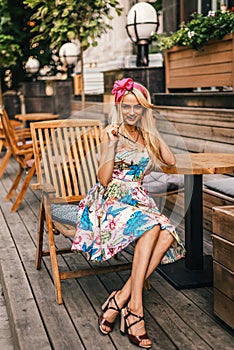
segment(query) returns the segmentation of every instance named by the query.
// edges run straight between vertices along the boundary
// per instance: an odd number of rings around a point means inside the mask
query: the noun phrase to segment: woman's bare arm
[[[163,161],[163,162],[169,166],[171,166],[175,165],[176,161],[175,157],[173,153],[170,148],[162,138],[160,136],[160,154]]]
[[[97,176],[100,182],[103,186],[107,186],[110,181],[111,181],[114,167],[114,163],[116,148],[118,140],[118,136],[116,136],[118,133],[118,129],[116,125],[108,125],[104,130],[102,138],[101,147],[101,154],[100,163]]]

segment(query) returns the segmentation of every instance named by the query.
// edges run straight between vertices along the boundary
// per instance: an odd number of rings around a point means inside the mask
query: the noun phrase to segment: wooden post
[[[80,53],[81,65],[81,82],[82,88],[81,93],[82,109],[86,108],[85,107],[85,98],[84,81],[84,70],[83,63],[84,65],[83,56],[83,49],[81,45],[80,49]]]

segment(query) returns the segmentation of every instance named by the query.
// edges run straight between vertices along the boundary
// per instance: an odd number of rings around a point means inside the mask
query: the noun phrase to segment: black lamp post
[[[149,62],[148,53],[149,41],[152,35],[158,30],[159,22],[157,12],[153,6],[148,3],[142,2],[134,5],[130,10],[127,16],[127,23],[126,28],[128,35],[132,41],[136,44],[138,48],[136,66],[148,66]]]
[[[67,68],[67,78],[70,79],[73,72],[74,67],[77,62],[79,55],[80,51],[78,45],[74,43],[70,42],[62,45],[59,51],[59,55],[61,62],[65,64]]]

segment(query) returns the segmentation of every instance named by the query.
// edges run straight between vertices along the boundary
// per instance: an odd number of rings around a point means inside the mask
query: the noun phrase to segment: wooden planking
[[[3,290],[2,288],[1,279],[0,277],[0,349],[9,350],[14,350],[13,341],[13,337],[12,337],[10,328],[9,319],[7,312],[6,303]]]
[[[206,236],[205,234],[204,239],[210,241],[212,232],[212,208],[218,206],[223,206],[234,205],[234,199],[230,197],[226,196],[214,191],[204,188],[203,191],[203,227],[206,231]],[[184,214],[184,193],[180,191],[180,193],[168,196],[164,205],[164,207],[170,211],[174,211],[179,217],[183,218]],[[212,175],[212,177],[216,178],[216,175]],[[219,223],[222,225],[222,222]]]
[[[175,127],[180,136],[182,136],[190,138],[190,137],[208,141],[208,140],[223,143],[234,144],[233,128],[217,127],[213,126],[186,124],[185,122],[184,124],[178,123],[174,123],[174,127]],[[165,132],[170,133],[171,129],[171,126],[167,123],[162,123],[158,122],[158,126],[159,130],[163,130]]]
[[[135,349],[134,345],[130,344],[126,337],[121,337],[118,328],[118,321],[110,337],[104,337],[99,334],[97,324],[97,317],[100,313],[101,304],[112,290],[120,288],[128,276],[129,272],[116,273],[82,278],[78,280],[69,280],[63,281],[64,301],[64,306],[55,303],[49,268],[50,266],[49,258],[45,258],[42,270],[36,272],[33,262],[25,257],[31,257],[31,252],[24,253],[22,237],[15,239],[20,249],[22,256],[26,261],[28,280],[34,293],[35,302],[39,305],[42,317],[48,336],[52,338],[51,349],[64,349],[61,337],[66,338],[71,329],[70,323],[71,322],[81,343],[77,343],[75,348],[73,344],[68,349],[74,348],[91,350],[114,349]],[[233,335],[212,313],[212,301],[213,295],[209,288],[203,289],[183,291],[176,291],[156,273],[151,278],[152,289],[144,292],[145,308],[145,314],[147,325],[147,329],[154,342],[154,347],[160,350],[191,349],[221,349],[225,343],[225,350],[231,348],[230,338],[233,340]],[[19,215],[26,229],[24,239],[29,236],[29,240],[34,244],[36,235],[35,224],[37,219],[39,194],[34,194],[31,190],[26,193],[22,208],[17,213],[8,215]],[[72,264],[77,264],[77,254],[65,255],[59,262],[61,265],[73,267]],[[51,324],[53,320],[57,326],[64,316],[65,311],[70,321],[64,328],[59,337],[60,326],[57,331]],[[9,178],[4,177],[2,183],[8,186]],[[85,266],[88,262],[83,259],[79,262]],[[57,340],[53,340],[53,333],[57,334]],[[41,344],[35,343],[34,348],[39,348]],[[16,230],[13,237],[17,236]]]
[[[206,66],[202,66],[201,65],[200,70],[198,75],[197,67],[191,66],[185,73],[184,68],[180,68],[172,70],[171,73],[171,80],[172,78],[183,77],[189,77],[193,79],[194,77],[199,76],[206,75],[204,76],[214,73],[214,69],[215,69],[214,65],[208,65]],[[231,71],[232,67],[232,62],[224,63],[220,62],[218,68],[219,74],[229,73]]]
[[[213,233],[213,254],[214,262],[213,260],[214,274],[214,313],[217,315],[231,327],[234,329],[234,253],[233,227],[234,211],[234,206],[226,206],[221,207],[214,207],[213,210]]]
[[[225,36],[222,40],[222,42],[218,41],[211,41],[206,44],[205,49],[204,48],[199,50],[193,50],[194,54],[194,55],[201,54],[205,55],[207,53],[214,53],[233,50],[232,49],[232,40],[232,35],[230,34]],[[191,51],[189,47],[185,47],[181,46],[179,51],[177,46],[172,48],[173,49],[168,50],[168,54],[169,53],[173,52],[177,54],[173,55],[172,59],[181,59],[184,57],[190,57],[191,53]]]
[[[219,317],[231,327],[234,329],[234,316],[233,318],[234,312],[234,301],[229,299],[227,296],[222,293],[217,289],[214,289],[214,308],[215,314]]]
[[[230,206],[216,207],[213,208],[213,232],[218,235],[231,242],[234,243],[233,231],[234,219],[234,205]],[[234,200],[233,198],[233,202],[234,204]]]
[[[49,338],[55,349],[73,349],[80,344],[80,349],[82,349],[82,343],[80,342],[76,332],[72,326],[72,322],[64,307],[55,307],[54,293],[51,279],[49,275],[36,270],[34,262],[35,258],[35,245],[30,236],[29,233],[36,235],[36,227],[35,222],[36,216],[32,215],[32,211],[25,205],[23,210],[19,210],[19,215],[9,213],[9,209],[5,204],[3,208],[5,218],[8,223],[23,264],[23,269],[26,273],[30,283],[28,287],[32,288],[34,297],[37,301],[40,312],[43,316],[40,322],[36,319],[36,311],[32,306],[32,313],[28,319],[32,322],[35,316],[35,321],[39,324],[47,323],[49,330]],[[18,337],[22,337],[19,348],[24,350],[33,348],[33,344],[37,341],[33,338],[39,337],[38,334],[43,333],[41,329],[38,333],[35,328],[32,335],[32,329],[30,326],[30,332],[25,336],[21,329],[16,328],[15,331]],[[16,280],[19,286],[20,283],[24,291],[23,300],[18,304],[22,306],[19,313],[20,324],[24,320],[24,326],[25,324],[24,315],[22,315],[22,307],[25,303],[25,297],[28,293],[26,288],[23,287],[21,279],[17,278],[17,272],[11,269],[11,274],[15,277],[10,279],[13,281]],[[20,212],[25,213],[29,221],[31,221],[31,227],[29,226],[32,230],[28,231],[20,219]],[[12,288],[9,289],[8,293],[12,309],[17,309],[17,298],[11,297],[10,292],[13,293]],[[70,329],[65,333],[67,333],[64,338],[64,329]],[[12,322],[14,325],[18,323],[14,319]],[[48,328],[43,331],[48,333]],[[18,288],[14,291],[18,294]],[[18,217],[18,222],[14,219]],[[59,338],[58,333],[62,333]],[[28,236],[28,240],[24,238]],[[38,200],[36,203],[39,206]],[[26,220],[26,226],[28,223]]]
[[[216,289],[217,289],[224,294],[229,298],[234,301],[234,272],[226,268],[222,265],[216,261],[213,262],[214,272],[214,285]]]
[[[31,350],[34,346],[35,342],[40,342],[42,349],[50,349],[50,343],[46,333],[30,287],[28,283],[24,268],[11,236],[10,227],[8,228],[5,221],[6,219],[5,213],[1,212],[1,228],[2,232],[0,246],[1,266],[1,277],[4,293],[6,300],[10,322],[15,327],[11,327],[15,348],[16,349],[20,349]],[[17,217],[17,214],[12,214],[11,221],[15,221]],[[5,209],[9,212],[10,206],[8,202]],[[25,316],[22,318],[22,314]]]
[[[205,72],[205,68],[208,67],[208,73],[215,73],[211,70],[217,68],[218,73],[223,72],[218,69],[221,68],[222,70],[222,64],[227,65],[225,66],[229,69],[225,69],[224,73],[225,72],[231,73],[232,55],[232,50],[227,50],[223,52],[219,52],[215,53],[213,52],[208,53],[208,52],[195,51],[192,55],[185,57],[182,59],[175,59],[171,60],[169,55],[169,61],[170,65],[171,73],[170,77],[176,77],[176,73],[182,72],[183,68],[188,68],[189,70],[193,67],[192,75],[199,75],[200,72]],[[185,76],[189,76],[188,72],[185,72]],[[178,77],[182,75],[181,73],[177,75]]]
[[[157,109],[163,115],[158,117],[159,118],[159,127],[161,122],[161,130],[164,134],[164,138],[171,146],[174,152],[180,152],[183,150],[187,150],[191,152],[222,152],[233,153],[233,142],[230,142],[231,138],[227,137],[222,137],[224,133],[226,136],[233,135],[234,121],[234,115],[233,111],[210,109],[188,108],[162,106]],[[203,226],[205,234],[204,239],[209,239],[212,232],[212,206],[217,205],[229,205],[233,203],[233,200],[216,192],[205,189],[203,192],[203,216],[204,214]],[[166,203],[166,207],[171,210],[176,210],[179,214],[179,211],[183,213],[183,199],[180,200],[181,193],[179,197],[174,196],[170,196]],[[174,207],[175,201],[179,208]],[[173,127],[171,128],[170,122],[173,123]],[[213,130],[215,130],[215,138],[214,135]],[[180,134],[177,134],[179,129]]]
[[[206,87],[215,86],[233,86],[234,77],[233,76],[233,37],[231,34],[226,36],[221,40],[217,41],[211,41],[200,50],[195,50],[188,47],[180,47],[178,46],[166,51],[165,55],[166,75],[166,88],[168,92],[170,89]]]
[[[167,83],[167,88],[170,89],[184,88],[184,89],[189,87],[191,88],[204,87],[209,87],[214,86],[218,87],[225,86],[232,86],[232,82],[233,80],[232,75],[229,74],[231,73],[221,73],[217,72],[214,76],[214,74],[206,75],[205,74],[199,75],[198,73],[192,77],[175,77],[170,79],[170,82]]]
[[[92,308],[85,299],[83,290],[79,286],[74,280],[63,281],[63,286],[68,288],[69,298],[72,298],[71,306],[65,299],[65,306],[58,306],[55,301],[53,287],[51,280],[45,279],[44,273],[46,268],[51,274],[50,267],[50,259],[45,257],[42,271],[36,271],[34,263],[29,267],[31,272],[27,271],[32,284],[37,302],[42,313],[43,321],[48,327],[47,331],[50,336],[54,349],[73,349],[80,345],[79,349],[83,348],[79,341],[80,337],[88,349],[103,349],[107,347],[110,349],[114,348],[108,337],[108,339],[99,335],[99,331],[97,325],[97,313],[92,314]],[[19,212],[30,232],[34,232],[34,243],[36,239],[35,222],[35,216],[32,221],[33,216],[30,208],[27,207]],[[88,263],[82,263],[83,258],[75,253],[70,256],[65,258],[59,257],[59,263],[62,268],[67,268],[67,260],[74,259],[73,265],[77,265],[87,267]],[[77,334],[72,334],[70,324],[69,318],[71,318],[76,330]],[[92,285],[98,286],[95,276],[90,277]],[[31,202],[35,210],[36,216],[38,212],[38,202],[35,209],[35,200]],[[58,237],[60,241],[69,242],[62,237]],[[100,312],[100,299],[98,305],[98,315]],[[63,308],[67,310],[68,315],[64,314]],[[57,336],[59,331],[62,335],[62,338]],[[101,294],[103,302],[104,290]],[[121,343],[123,348],[126,340]],[[128,349],[135,349],[131,345]],[[35,247],[32,252],[35,256]],[[74,290],[70,297],[71,289]],[[89,338],[92,333],[92,339]],[[55,322],[51,321],[55,318]],[[93,293],[93,288],[90,289]]]
[[[174,290],[172,286],[166,286],[166,282],[161,276],[157,276],[157,279],[153,278],[152,277],[151,284],[164,299],[183,320],[187,320],[189,327],[195,331],[208,346],[204,345],[203,344],[204,348],[197,345],[197,349],[201,348],[202,349],[210,348],[220,350],[222,347],[222,350],[231,350],[231,346],[233,345],[233,337],[228,334],[224,334],[216,324],[214,319],[210,318],[201,308],[196,306],[192,301],[187,299],[185,295]],[[184,333],[187,334],[191,342],[196,338],[189,333]],[[178,346],[182,349],[188,348],[181,346],[178,342]]]
[[[214,234],[213,237],[213,258],[228,269],[233,270],[234,262],[234,243],[232,243]]]
[[[156,272],[150,279],[152,288],[148,291],[144,291],[145,308],[155,319],[155,321],[160,327],[165,332],[169,334],[174,346],[179,349],[196,349],[200,348],[205,350],[211,348],[203,340],[198,338],[192,327],[191,329],[188,319],[181,317],[181,312],[176,312],[171,306],[164,298],[164,293],[160,293],[158,286],[163,282],[161,277]],[[161,349],[161,341],[160,335],[156,332],[156,334],[152,336],[150,332],[150,325],[147,321],[147,328],[151,337],[155,344],[155,347]],[[177,293],[172,286],[170,290],[164,291],[167,293]],[[163,349],[167,349],[166,345],[162,350]],[[178,295],[181,294],[179,291]],[[183,307],[184,305],[182,301]]]
[[[51,266],[49,258],[45,258],[42,270],[37,272],[34,265],[32,266],[34,277],[37,281],[32,281],[35,286],[35,294],[38,300],[38,303],[43,315],[44,321],[47,325],[49,334],[52,339],[53,346],[57,349],[72,349],[77,348],[82,349],[90,345],[92,349],[103,349],[106,345],[110,349],[114,348],[110,341],[98,336],[99,333],[96,325],[97,319],[97,315],[93,311],[93,307],[87,302],[84,291],[75,280],[67,280],[62,282],[63,288],[65,287],[69,296],[70,304],[66,299],[64,305],[57,305],[54,296],[54,290],[52,282],[48,283],[48,287],[44,287],[45,282],[43,277],[46,270],[50,272],[50,278],[51,276]],[[74,253],[70,259],[74,259],[76,262],[75,266],[82,266],[87,267],[87,261],[85,264],[83,257]],[[59,264],[62,270],[67,270],[67,261],[69,257],[62,258],[60,255],[58,258]],[[30,215],[24,210],[22,214],[27,227],[30,227]],[[60,242],[64,242],[64,246],[70,246],[69,240],[61,236],[57,237]],[[93,284],[97,285],[96,278],[94,276],[90,277]],[[56,322],[52,322],[51,309],[53,313],[53,317],[56,317]],[[45,300],[44,294],[50,296],[49,300]],[[60,310],[65,312],[65,315],[60,314]],[[58,330],[62,336],[58,338]],[[93,338],[91,340],[89,335],[92,334]],[[69,334],[71,330],[74,330],[73,333]],[[36,234],[33,240],[36,241]],[[42,277],[41,283],[39,277]],[[56,310],[56,314],[54,314],[54,309]],[[32,228],[36,226],[32,224]],[[64,322],[60,318],[64,318]],[[64,328],[68,330],[65,332]],[[35,256],[35,250],[33,252]]]
[[[233,126],[234,118],[234,114],[232,109],[207,108],[193,107],[168,106],[162,106],[157,106],[156,109],[159,113],[157,116],[157,121],[174,124],[175,123],[188,124],[204,126],[208,126],[229,128],[234,129],[234,124]]]
[[[234,110],[215,109],[207,108],[208,109],[185,107],[157,106],[157,110],[160,114],[157,117],[157,122],[159,130],[168,143],[176,153],[180,152],[184,150],[192,152],[223,153],[233,153],[233,147],[234,141],[233,137],[234,131]]]

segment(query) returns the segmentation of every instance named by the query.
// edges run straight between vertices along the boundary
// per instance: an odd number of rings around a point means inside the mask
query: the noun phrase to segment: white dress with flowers
[[[175,238],[174,242],[163,258],[161,263],[169,263],[177,260],[184,256],[184,247],[177,234],[174,227],[169,221],[167,217],[161,214],[154,201],[148,194],[141,184],[149,159],[146,149],[142,145],[126,147],[126,142],[118,142],[115,160],[115,166],[112,180],[107,187],[103,187],[99,182],[92,188],[84,199],[79,203],[76,231],[72,246],[72,251],[82,251],[86,253],[88,259],[101,262],[106,260],[112,257],[155,226],[159,224],[162,230],[166,230]]]

